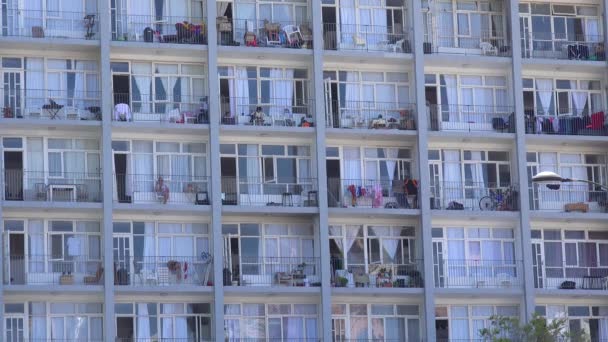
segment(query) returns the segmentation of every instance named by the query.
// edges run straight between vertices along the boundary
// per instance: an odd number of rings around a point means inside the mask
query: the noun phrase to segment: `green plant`
[[[588,336],[583,332],[578,332],[575,336],[571,336],[568,330],[568,320],[565,318],[560,318],[547,321],[546,318],[535,313],[529,322],[522,325],[518,318],[501,316],[495,315],[490,317],[490,326],[479,330],[479,334],[484,341],[495,342],[510,342],[514,341],[529,342],[548,342],[563,341],[584,342],[589,341]]]
[[[338,287],[346,287],[348,282],[348,279],[344,277],[340,277],[340,276],[336,278],[336,283]]]

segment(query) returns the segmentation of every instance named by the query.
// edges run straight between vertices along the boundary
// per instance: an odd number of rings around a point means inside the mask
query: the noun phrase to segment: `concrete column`
[[[213,240],[212,246],[214,278],[214,299],[213,308],[214,340],[219,341],[224,341],[224,310],[223,265],[223,242],[221,228],[222,223],[221,214],[222,208],[221,191],[220,144],[220,117],[219,86],[217,60],[218,45],[217,41],[216,12],[216,1],[207,1],[207,25],[208,38],[207,71],[209,82],[208,96],[209,114],[209,150],[211,177],[211,228]]]
[[[0,272],[0,333],[0,342],[4,339],[4,304],[4,272]],[[4,243],[0,243],[0,265],[5,265],[4,263],[9,261],[4,259]],[[4,231],[3,212],[3,205],[0,205],[0,224],[1,230],[4,234],[5,230]],[[0,193],[0,204],[3,204],[4,198]],[[0,181],[4,181],[4,176],[3,173],[0,177]],[[0,161],[2,161],[2,157],[0,157]],[[3,235],[4,239],[7,236]]]
[[[313,88],[314,100],[313,109],[315,117],[315,154],[317,159],[318,197],[319,213],[317,223],[317,228],[319,229],[320,251],[321,273],[322,280],[321,295],[321,324],[320,329],[322,333],[320,336],[323,341],[332,341],[331,302],[331,285],[330,280],[331,276],[329,247],[327,193],[326,154],[326,126],[323,79],[323,29],[321,1],[312,1],[313,52]]]
[[[112,87],[110,61],[111,24],[110,7],[110,1],[98,1],[98,20],[100,39],[100,71],[101,79],[102,139],[101,143],[102,151],[103,211],[102,225],[103,237],[104,275],[104,321],[105,341],[110,342],[115,340],[114,285],[112,242],[113,224],[112,220],[113,198],[113,173],[111,123],[112,125]]]
[[[413,29],[412,36],[413,42],[415,97],[416,104],[418,133],[417,138],[417,150],[419,170],[419,182],[420,228],[422,236],[424,287],[424,329],[428,341],[436,340],[434,288],[431,224],[430,191],[429,185],[430,181],[428,167],[428,122],[425,95],[424,64],[423,44],[424,30],[421,6],[421,0],[413,0],[411,8],[409,13]]]
[[[520,215],[519,223],[520,225],[520,237],[522,249],[524,286],[524,297],[522,302],[521,313],[522,320],[528,321],[534,311],[535,302],[534,297],[535,292],[533,278],[530,227],[529,187],[527,175],[525,121],[523,102],[522,77],[522,66],[521,35],[519,21],[519,13],[518,2],[515,0],[510,0],[509,6],[508,16],[510,20],[511,31],[512,63],[512,82],[513,100],[515,113],[516,131],[516,153],[514,157],[516,163],[519,185]]]

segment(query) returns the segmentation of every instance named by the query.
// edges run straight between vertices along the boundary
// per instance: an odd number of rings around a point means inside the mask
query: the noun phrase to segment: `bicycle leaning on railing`
[[[510,211],[515,210],[515,196],[512,187],[510,187],[503,189],[489,189],[489,194],[485,196],[480,199],[479,204],[480,210],[485,211]]]

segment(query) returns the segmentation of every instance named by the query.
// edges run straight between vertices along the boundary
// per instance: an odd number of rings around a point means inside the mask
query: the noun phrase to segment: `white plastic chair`
[[[285,33],[287,38],[288,44],[292,46],[295,45],[299,46],[300,42],[302,39],[302,35],[299,29],[296,25],[284,25],[282,29]]]
[[[498,49],[490,43],[488,42],[481,42],[480,45],[480,49],[482,50],[482,54],[485,55],[494,55],[494,56],[498,54]]]
[[[72,107],[64,107],[63,110],[65,119],[78,120],[80,119],[81,115],[80,116],[80,111],[78,108]]]
[[[158,285],[158,276],[154,270],[142,269],[140,272],[140,278],[142,285]]]
[[[399,51],[399,52],[403,52],[403,48],[402,47],[405,42],[405,38],[399,40],[392,44],[387,44],[387,48],[393,52],[395,53]]]

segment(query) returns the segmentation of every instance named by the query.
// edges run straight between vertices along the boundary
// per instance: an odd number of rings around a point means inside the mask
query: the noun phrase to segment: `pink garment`
[[[382,190],[381,186],[379,184],[375,184],[373,190],[373,194],[372,207],[374,208],[378,208],[382,206],[382,198],[383,200]]]

